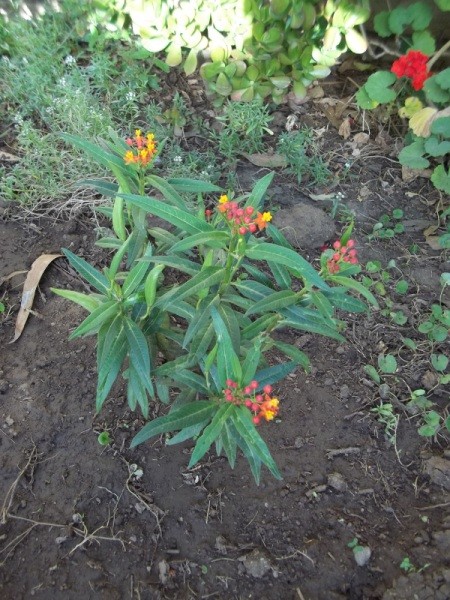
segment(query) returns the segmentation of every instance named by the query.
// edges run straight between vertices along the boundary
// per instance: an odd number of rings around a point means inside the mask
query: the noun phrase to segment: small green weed
[[[444,342],[447,338],[450,325],[450,309],[444,309],[438,304],[433,304],[429,313],[426,318],[422,321],[418,328],[419,332],[427,335],[428,339],[433,342]]]
[[[223,115],[217,117],[218,122],[223,123],[223,127],[219,133],[212,136],[212,141],[217,144],[218,151],[224,156],[228,163],[232,164],[236,162],[237,158],[240,153],[246,153],[250,154],[263,152],[265,148],[264,140],[264,136],[268,134],[272,136],[272,132],[268,127],[271,119],[268,106],[263,104],[262,101],[255,100],[250,102],[229,102],[224,106]]]
[[[312,129],[304,128],[296,131],[286,132],[280,135],[277,145],[277,153],[285,156],[288,164],[287,172],[296,176],[299,184],[308,176],[308,185],[322,185],[329,181],[331,174],[327,164],[321,156],[321,152],[314,140],[314,133]]]
[[[396,443],[396,435],[399,421],[400,417],[394,413],[393,407],[391,403],[386,403],[380,402],[380,406],[370,409],[375,414],[378,421],[383,425],[386,436],[391,443],[395,445]]]
[[[410,560],[409,557],[405,557],[400,564],[400,569],[401,569],[406,573],[411,573],[415,572],[419,573],[423,571],[430,566],[431,563],[427,563],[422,567],[418,570]]]
[[[404,215],[403,210],[399,209],[394,209],[391,214],[386,213],[381,215],[377,223],[373,227],[372,233],[368,235],[368,239],[371,240],[375,238],[382,239],[387,239],[392,238],[396,235],[404,233],[404,226],[401,221]]]

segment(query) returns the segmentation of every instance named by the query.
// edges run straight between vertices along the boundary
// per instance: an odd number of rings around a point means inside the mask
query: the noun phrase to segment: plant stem
[[[430,70],[434,63],[443,55],[446,50],[450,48],[450,40],[449,40],[437,51],[434,54],[428,62],[427,65],[427,69]]]

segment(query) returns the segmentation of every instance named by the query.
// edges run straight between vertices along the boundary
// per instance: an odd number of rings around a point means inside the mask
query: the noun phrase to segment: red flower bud
[[[240,235],[245,235],[247,232],[248,231],[246,227],[240,227],[239,230],[238,229]]]
[[[272,391],[272,386],[270,385],[265,385],[263,389],[263,390],[266,394],[270,394]]]

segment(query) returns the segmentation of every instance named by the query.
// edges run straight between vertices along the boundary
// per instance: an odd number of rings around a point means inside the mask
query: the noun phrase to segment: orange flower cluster
[[[126,164],[136,164],[142,166],[147,166],[153,159],[156,153],[156,142],[154,139],[154,134],[148,133],[144,136],[142,135],[141,130],[136,129],[134,138],[126,138],[126,143],[131,149],[125,153],[124,160]]]
[[[391,70],[398,78],[405,77],[411,79],[412,86],[414,90],[418,91],[422,89],[425,81],[430,77],[430,73],[427,68],[428,56],[419,51],[409,50],[406,55],[400,56],[392,65]]]
[[[272,220],[272,216],[270,212],[261,213],[256,211],[254,207],[248,206],[244,208],[240,208],[237,202],[230,202],[227,195],[222,195],[219,199],[219,204],[217,208],[220,213],[224,215],[231,225],[234,232],[244,235],[248,233],[254,233],[259,230],[260,232],[267,227],[269,222]]]
[[[269,421],[273,420],[278,413],[279,407],[279,399],[271,397],[272,388],[269,384],[263,387],[263,394],[255,394],[256,390],[259,386],[259,382],[255,380],[251,381],[249,385],[242,389],[239,389],[238,384],[230,379],[226,380],[227,387],[224,391],[225,400],[237,405],[244,405],[254,413],[253,422],[256,426],[260,423],[262,419]]]
[[[333,248],[335,252],[331,258],[331,259],[327,261],[327,269],[330,274],[335,274],[339,272],[340,268],[340,263],[345,262],[352,264],[358,264],[357,251],[354,247],[355,245],[355,240],[348,240],[347,244],[342,245],[340,241],[333,242]]]

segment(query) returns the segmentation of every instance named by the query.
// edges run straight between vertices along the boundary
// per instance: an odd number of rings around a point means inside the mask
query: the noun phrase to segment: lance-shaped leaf
[[[149,262],[145,261],[140,261],[134,266],[128,274],[124,281],[122,288],[123,295],[126,297],[135,291],[145,278],[150,266]],[[152,254],[152,248],[151,244],[149,244],[143,258],[146,258],[150,259]]]
[[[296,363],[301,366],[302,366],[305,371],[308,372],[310,368],[310,362],[309,357],[295,346],[290,344],[275,340],[273,342],[273,346],[280,350],[287,356]]]
[[[281,290],[283,291],[274,292],[268,296],[254,304],[246,313],[247,316],[256,313],[261,313],[276,312],[283,308],[293,305],[298,301],[298,295],[290,290]]]
[[[361,283],[350,278],[339,275],[331,275],[327,277],[328,281],[329,281],[353,290],[357,292],[363,296],[367,301],[375,307],[378,308],[378,303],[374,295]]]
[[[170,306],[175,304],[179,301],[191,296],[195,297],[198,292],[202,290],[208,289],[215,285],[219,284],[223,279],[224,273],[224,269],[221,267],[207,267],[180,286],[169,291],[164,294],[156,301],[154,306],[157,306],[161,308],[170,308]]]
[[[257,380],[259,384],[258,391],[263,389],[265,385],[271,385],[283,379],[290,373],[297,368],[298,364],[297,362],[288,362],[279,364],[263,369],[255,374],[255,380]]]
[[[147,177],[147,183],[155,188],[161,192],[165,198],[167,200],[173,205],[179,208],[180,210],[185,211],[187,210],[186,205],[183,199],[175,189],[172,185],[162,178],[153,174],[148,176]]]
[[[256,210],[260,210],[262,207],[265,194],[272,181],[275,174],[274,172],[271,172],[266,175],[257,181],[248,198],[244,206],[253,206]]]
[[[194,275],[201,270],[201,266],[194,262],[187,259],[176,256],[161,256],[157,255],[159,256],[154,256],[149,259],[148,258],[149,262],[160,263],[179,270],[186,273],[190,275]]]
[[[275,478],[282,479],[282,477],[274,460],[273,459],[267,446],[257,431],[253,423],[251,415],[248,409],[243,406],[236,406],[234,412],[232,414],[232,421],[238,433],[256,453],[261,462],[267,466]]]
[[[349,312],[358,313],[367,312],[367,306],[360,300],[344,293],[346,288],[332,288],[331,292],[324,292],[323,294],[330,302],[333,306],[337,308]]]
[[[183,348],[187,348],[191,341],[198,332],[203,330],[211,318],[210,311],[210,306],[217,306],[220,301],[219,295],[216,295],[203,300],[194,312],[183,341]]]
[[[250,468],[255,480],[256,484],[259,485],[260,481],[261,468],[262,464],[256,449],[244,438],[240,435],[235,426],[233,422],[230,422],[228,426],[228,430],[230,434],[235,441],[237,445],[242,451],[249,464]]]
[[[154,390],[152,382],[150,378],[151,365],[147,339],[136,323],[126,316],[124,320],[125,331],[129,347],[129,356],[130,364],[136,372],[136,374],[142,384],[148,391],[153,398]]]
[[[189,463],[188,468],[192,468],[205,454],[213,443],[219,436],[223,428],[224,424],[230,416],[234,410],[234,404],[228,403],[220,406],[210,423],[205,429],[197,441]]]
[[[226,247],[226,242],[230,240],[230,235],[229,231],[220,231],[216,230],[208,233],[203,232],[192,235],[177,242],[170,248],[170,252],[173,253],[181,252],[199,246],[206,246],[214,248],[222,248]]]
[[[170,375],[171,379],[176,382],[184,385],[191,388],[196,391],[204,395],[208,395],[209,393],[208,387],[206,385],[204,378],[186,369],[175,369]]]
[[[231,337],[229,332],[223,320],[215,307],[210,307],[211,314],[219,348],[217,358],[218,374],[221,387],[224,388],[226,379],[240,380],[242,375],[242,371],[239,359],[233,348]]]
[[[242,365],[242,381],[244,385],[248,385],[253,379],[258,367],[259,363],[261,359],[261,354],[262,337],[260,336],[253,340],[253,346],[248,350],[244,361]]]
[[[220,438],[222,443],[222,445],[230,465],[232,469],[234,468],[236,459],[237,450],[237,446],[235,438],[231,434],[229,421],[226,421],[222,430]]]
[[[153,436],[168,432],[181,430],[187,427],[197,424],[210,418],[217,409],[217,404],[211,401],[196,401],[180,407],[172,411],[167,415],[158,418],[145,425],[141,430],[133,439],[131,443],[132,448],[144,442]]]
[[[272,262],[286,266],[290,270],[293,275],[303,278],[306,284],[317,287],[321,289],[329,289],[328,286],[313,267],[294,250],[265,242],[263,242],[247,248],[246,253],[247,257],[254,260],[264,260],[268,262]]]
[[[199,423],[185,428],[180,431],[172,437],[165,442],[167,446],[175,445],[175,444],[183,442],[187,440],[196,438],[209,422],[209,419]]]
[[[184,178],[172,178],[168,179],[168,183],[175,188],[178,192],[189,193],[221,193],[223,189],[211,183],[199,180],[188,179]]]
[[[98,336],[97,361],[98,376],[96,400],[96,413],[100,412],[101,408],[109,393],[119,373],[128,350],[128,346],[121,314],[117,315],[110,324],[105,324],[101,329]]]
[[[97,333],[102,325],[109,320],[113,319],[117,315],[120,310],[120,304],[114,300],[103,303],[88,316],[71,334],[68,338],[71,340],[81,336]]]
[[[107,277],[93,267],[83,259],[77,256],[69,250],[63,248],[62,251],[68,260],[72,267],[94,287],[103,294],[108,295],[110,288],[110,283]]]
[[[130,194],[119,194],[130,204],[139,207],[147,212],[157,216],[179,228],[191,234],[202,232],[210,232],[215,231],[213,226],[191,214],[176,207],[168,205],[161,201],[154,198],[141,196]]]
[[[51,290],[53,293],[78,304],[90,312],[92,312],[102,304],[102,299],[97,297],[93,295],[89,295],[82,293],[70,290],[51,288]]]

